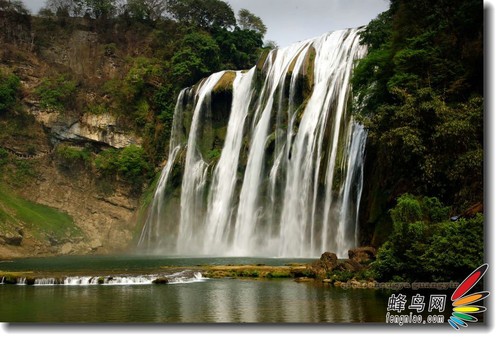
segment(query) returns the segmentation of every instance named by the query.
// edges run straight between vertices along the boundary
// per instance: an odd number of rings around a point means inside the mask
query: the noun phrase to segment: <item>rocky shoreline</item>
[[[376,252],[374,248],[368,247],[361,247],[349,251],[349,259],[338,259],[335,253],[327,252],[323,253],[320,259],[307,264],[301,263],[293,263],[277,266],[267,265],[258,263],[241,265],[236,264],[220,265],[174,266],[162,266],[157,269],[143,270],[139,269],[133,270],[124,269],[122,273],[115,270],[102,270],[65,272],[43,271],[0,271],[0,284],[23,285],[31,285],[64,284],[69,280],[74,281],[79,277],[88,280],[83,284],[104,284],[108,282],[129,280],[134,281],[142,277],[145,283],[160,284],[167,284],[171,282],[170,276],[178,274],[197,274],[201,277],[211,279],[231,278],[236,279],[293,279],[297,282],[313,282],[348,288],[374,288],[376,283],[373,279],[358,279],[359,273],[368,269],[369,265],[375,258]]]

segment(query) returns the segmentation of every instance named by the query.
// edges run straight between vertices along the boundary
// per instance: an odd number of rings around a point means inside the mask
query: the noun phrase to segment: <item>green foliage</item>
[[[70,165],[81,164],[85,165],[90,164],[91,160],[91,151],[86,148],[75,147],[63,145],[57,147],[55,152],[58,159],[64,163]]]
[[[129,87],[127,92],[128,95],[132,97],[140,95],[143,91],[148,83],[161,76],[163,72],[163,68],[161,67],[160,62],[154,59],[143,57],[138,57],[133,59],[132,66],[129,71],[124,80]]]
[[[60,111],[73,108],[75,101],[75,96],[77,88],[76,81],[70,80],[66,75],[62,75],[56,78],[44,78],[40,84],[35,90],[35,93],[40,97],[40,105],[45,108],[55,109]]]
[[[209,151],[207,156],[209,161],[216,159],[214,160],[216,160],[220,158],[221,154],[221,150],[217,149],[213,149]]]
[[[19,91],[20,87],[20,79],[16,75],[12,74],[5,74],[0,68],[0,114],[7,112],[14,108],[17,101]]]
[[[160,20],[165,10],[165,1],[161,0],[128,0],[126,5],[126,9],[128,13],[132,19],[140,21],[153,22]]]
[[[377,181],[368,189],[387,192],[388,196],[403,192],[408,192],[424,196],[435,196],[458,211],[483,200],[483,34],[482,1],[454,0],[428,1],[392,0],[389,10],[370,22],[361,34],[361,41],[368,46],[368,55],[355,66],[352,83],[355,100],[355,112],[370,132],[367,148],[373,155],[366,164],[376,172]],[[388,209],[381,205],[380,212]]]
[[[218,0],[167,0],[167,9],[175,19],[182,23],[196,26],[207,29],[208,28],[230,28],[236,26],[236,20],[234,16],[234,13],[231,8],[226,2]]]
[[[195,32],[187,35],[182,40],[180,50],[172,57],[172,74],[174,79],[182,86],[192,85],[202,78],[212,73],[220,67],[220,51],[218,45],[210,35],[199,32]]]
[[[467,276],[474,269],[480,266],[484,261],[484,246],[483,242],[484,236],[484,221],[482,213],[471,219],[461,219],[457,222],[453,223],[450,222],[446,223],[436,230],[431,239],[430,244],[423,255],[422,260],[424,268],[432,277],[432,281],[446,281],[453,276],[457,279]]]
[[[0,168],[1,168],[8,163],[8,159],[9,155],[8,151],[0,147]]]
[[[111,149],[103,151],[96,156],[94,164],[101,174],[109,176],[118,176],[134,184],[141,185],[151,174],[152,168],[146,160],[145,153],[141,147],[135,145],[131,145],[121,150]]]
[[[238,24],[242,29],[247,30],[252,30],[258,32],[263,36],[267,33],[267,28],[260,17],[257,16],[246,9],[241,9],[238,13]]]
[[[350,271],[344,270],[345,271],[336,270],[330,273],[329,276],[329,278],[333,279],[333,280],[342,282],[346,282],[352,279],[355,275],[355,273]]]
[[[237,27],[232,31],[219,29],[213,31],[213,35],[220,49],[221,61],[225,69],[247,69],[253,67],[257,61],[261,52],[261,48],[263,44],[262,39],[262,34],[253,30],[243,29]]]
[[[132,145],[125,148],[121,151],[116,163],[119,174],[125,178],[129,180],[134,181],[140,178],[148,175],[151,169],[150,165],[146,161],[144,152],[142,148],[135,145]]]
[[[431,276],[433,281],[447,281],[461,278],[482,263],[483,257],[483,215],[478,215],[471,219],[461,219],[457,222],[448,221],[449,208],[444,206],[437,198],[422,197],[418,198],[409,194],[405,194],[398,198],[398,203],[391,211],[391,216],[393,223],[393,231],[388,241],[379,249],[376,260],[373,265],[373,270],[379,280],[384,281],[428,281]]]
[[[24,160],[19,159],[15,159],[12,163],[12,167],[9,171],[9,176],[8,180],[12,186],[19,188],[27,183],[32,181],[37,175],[36,167],[33,166],[31,162]]]
[[[94,164],[96,168],[101,174],[106,175],[116,175],[117,169],[116,163],[119,155],[119,150],[113,148],[109,148],[99,153],[94,160]]]

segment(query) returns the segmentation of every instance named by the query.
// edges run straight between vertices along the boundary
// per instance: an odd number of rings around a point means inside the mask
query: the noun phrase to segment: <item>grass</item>
[[[0,229],[7,230],[10,228],[11,230],[22,226],[25,231],[29,231],[35,238],[41,239],[49,236],[57,238],[63,238],[83,235],[82,231],[76,226],[72,218],[67,214],[47,206],[28,201],[16,195],[0,184]]]
[[[292,272],[292,270],[301,272],[300,276],[305,276],[307,273],[307,267],[303,265],[299,266],[272,266],[260,265],[244,265],[236,266],[232,265],[224,266],[208,266],[204,267],[204,276],[212,278],[227,278],[225,277],[238,278],[294,278],[297,272]]]

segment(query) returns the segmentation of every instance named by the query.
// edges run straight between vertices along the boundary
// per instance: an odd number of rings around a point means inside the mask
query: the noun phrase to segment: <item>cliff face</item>
[[[0,13],[0,70],[4,73],[13,74],[20,79],[21,91],[19,102],[13,111],[0,115],[0,149],[3,155],[0,171],[0,187],[17,199],[12,204],[0,199],[0,257],[65,254],[105,253],[127,248],[132,238],[140,196],[143,188],[115,176],[104,176],[88,163],[106,149],[119,150],[131,145],[141,146],[142,140],[140,136],[111,112],[101,111],[96,114],[88,111],[96,99],[101,99],[98,89],[108,80],[118,78],[127,72],[125,59],[130,53],[113,48],[97,33],[90,31],[83,20],[78,23],[81,27],[52,37],[49,29],[44,36],[39,18]],[[29,223],[18,208],[24,202],[32,202],[50,207],[68,216],[79,230],[78,235],[49,232]],[[59,74],[69,75],[79,87],[73,106],[59,109],[44,105],[37,90],[44,80]],[[81,157],[68,157],[60,150],[69,150]],[[141,50],[141,43],[135,44],[136,50]]]

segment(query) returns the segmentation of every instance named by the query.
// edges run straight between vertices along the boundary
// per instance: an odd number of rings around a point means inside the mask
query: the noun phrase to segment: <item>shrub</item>
[[[0,168],[7,164],[8,162],[8,158],[9,154],[8,151],[2,148],[0,148]]]
[[[134,184],[142,184],[143,180],[150,176],[152,169],[146,159],[145,151],[140,147],[135,145],[131,145],[121,150],[111,149],[106,150],[98,154],[94,162],[95,167],[104,175],[113,176],[118,176]]]
[[[15,105],[17,101],[17,98],[20,87],[20,81],[17,76],[12,74],[10,75],[4,74],[0,69],[0,114],[8,111],[12,109]]]
[[[428,280],[432,277],[434,281],[460,280],[469,272],[478,266],[483,262],[483,217],[479,214],[471,219],[461,219],[455,222],[448,220],[449,208],[444,206],[437,198],[424,197],[420,198],[405,193],[398,200],[396,207],[390,211],[394,228],[389,240],[380,247],[377,258],[373,265],[373,270],[377,279],[384,281],[401,281]]]
[[[83,148],[67,146],[62,145],[56,148],[56,156],[61,160],[67,163],[73,164],[78,163],[86,164],[90,162],[91,158],[91,153],[89,149]]]
[[[75,81],[70,80],[63,75],[62,75],[54,79],[47,78],[43,79],[40,85],[34,90],[40,99],[40,105],[44,108],[48,108],[58,110],[70,109],[74,104],[74,100],[77,88],[77,85]]]

